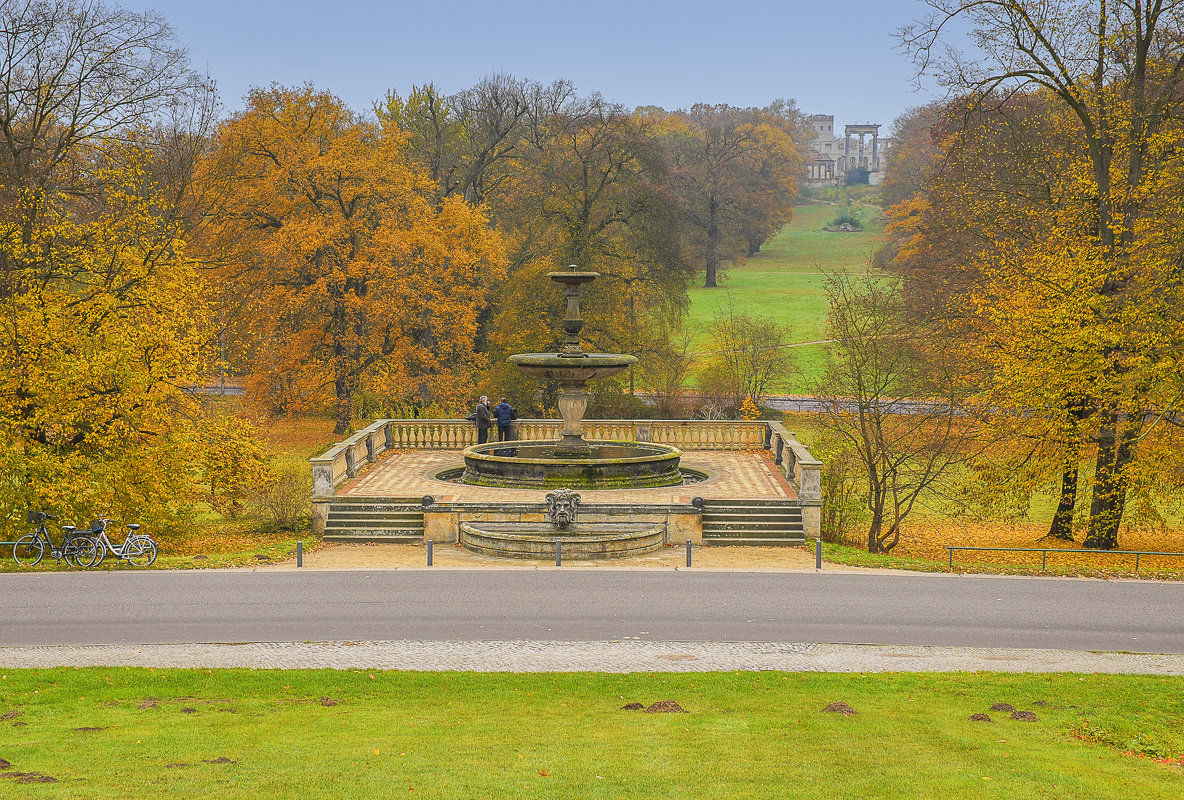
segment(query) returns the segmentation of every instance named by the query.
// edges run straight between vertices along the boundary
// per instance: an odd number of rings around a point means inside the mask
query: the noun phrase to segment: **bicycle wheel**
[[[89,568],[95,566],[100,560],[99,546],[92,537],[78,537],[68,542],[65,557],[68,564],[83,568]]]
[[[147,567],[152,565],[156,559],[157,555],[157,547],[153,539],[143,538],[128,543],[126,559],[134,566],[141,567]]]
[[[32,567],[39,563],[44,554],[44,543],[37,535],[27,535],[18,539],[13,548],[14,559],[18,565]]]

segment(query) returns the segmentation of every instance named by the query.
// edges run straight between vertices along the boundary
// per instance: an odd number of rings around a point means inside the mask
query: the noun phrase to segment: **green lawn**
[[[754,314],[774,318],[791,325],[795,342],[814,342],[825,338],[826,299],[820,270],[860,270],[869,264],[872,253],[885,242],[877,210],[870,206],[854,206],[864,219],[865,229],[863,233],[830,233],[821,229],[841,212],[842,206],[826,204],[805,204],[795,208],[793,221],[745,264],[731,267],[716,289],[703,289],[701,276],[690,294],[691,306],[687,322],[701,330],[696,345],[705,346],[705,330],[721,306],[725,307],[730,300],[738,308]],[[793,349],[801,374],[790,377],[782,390],[807,393],[813,381],[821,372],[825,351],[821,345],[810,345]]]
[[[87,798],[369,798],[403,796],[427,798],[1008,798],[1177,798],[1184,795],[1184,772],[1174,763],[1184,750],[1184,678],[1084,675],[733,673],[673,674],[503,674],[324,671],[89,669],[11,670],[0,680],[0,754],[11,772],[52,776],[57,782],[16,784],[18,777],[0,776],[0,796]],[[677,701],[687,714],[651,714],[621,709],[628,702]],[[1039,720],[1025,723],[988,709],[998,701],[1036,712]],[[833,701],[847,702],[857,713],[851,717],[821,711]],[[974,713],[989,713],[993,723],[968,721]]]

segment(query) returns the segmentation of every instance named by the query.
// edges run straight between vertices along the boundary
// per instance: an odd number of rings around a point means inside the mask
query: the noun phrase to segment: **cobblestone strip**
[[[590,642],[512,641],[381,641],[289,643],[245,643],[0,647],[0,668],[44,668],[66,666],[134,666],[168,668],[346,669],[501,672],[692,672],[768,670],[834,672],[945,672],[954,671],[1128,673],[1184,676],[1184,654],[1144,654],[1021,649],[781,643],[718,643],[630,641]]]

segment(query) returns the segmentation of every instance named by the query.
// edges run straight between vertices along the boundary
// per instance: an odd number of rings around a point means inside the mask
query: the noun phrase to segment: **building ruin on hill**
[[[869,123],[845,125],[843,138],[836,137],[834,115],[815,114],[808,117],[814,135],[809,144],[810,156],[808,167],[807,184],[813,186],[843,185],[850,169],[863,168],[868,171],[868,182],[874,185],[881,182],[887,153],[893,141],[888,138],[881,139],[879,135],[880,124]]]

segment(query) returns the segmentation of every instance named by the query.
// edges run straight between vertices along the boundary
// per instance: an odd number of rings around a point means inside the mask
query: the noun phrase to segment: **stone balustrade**
[[[822,498],[821,485],[821,462],[814,458],[806,447],[798,441],[794,433],[788,431],[779,422],[767,422],[768,433],[767,448],[772,452],[774,463],[783,467],[787,481],[795,488],[802,510],[804,528],[808,537],[820,538],[820,525]]]
[[[819,536],[821,497],[821,464],[796,437],[778,422],[711,420],[584,420],[582,424],[587,439],[652,442],[674,446],[686,451],[703,450],[768,450],[795,490],[801,503],[807,536]],[[442,449],[459,450],[476,443],[476,429],[471,421],[450,419],[379,419],[310,461],[313,477],[313,498],[322,501],[334,495],[337,487],[355,477],[365,464],[376,462],[380,454],[388,450]],[[525,419],[516,421],[515,438],[524,441],[555,440],[560,438],[563,420]]]

